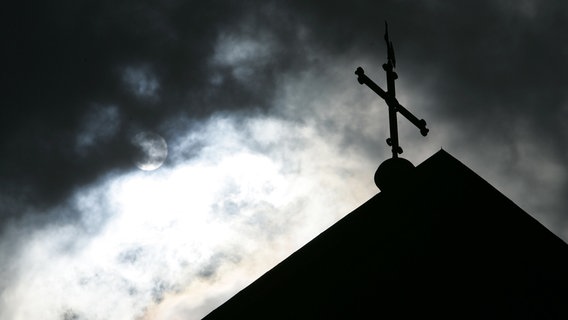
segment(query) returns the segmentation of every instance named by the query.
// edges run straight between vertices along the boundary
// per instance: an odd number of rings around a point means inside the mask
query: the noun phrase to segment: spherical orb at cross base
[[[408,183],[414,172],[415,166],[409,161],[403,158],[390,158],[381,163],[375,173],[374,178],[375,183],[381,191],[397,189]]]

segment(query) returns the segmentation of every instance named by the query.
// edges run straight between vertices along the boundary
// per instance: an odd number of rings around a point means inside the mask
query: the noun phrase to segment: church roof
[[[415,168],[413,175],[398,188],[388,189],[378,194],[322,233],[208,315],[204,319],[330,319],[434,317],[461,319],[511,318],[516,319],[566,319],[568,315],[568,245],[463,164],[442,149]]]

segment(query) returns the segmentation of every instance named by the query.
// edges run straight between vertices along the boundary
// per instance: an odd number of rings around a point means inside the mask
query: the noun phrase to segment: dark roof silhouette
[[[381,192],[315,238],[208,315],[204,319],[391,319],[395,318],[510,319],[568,319],[568,245],[468,168],[442,149],[418,166],[402,186]]]

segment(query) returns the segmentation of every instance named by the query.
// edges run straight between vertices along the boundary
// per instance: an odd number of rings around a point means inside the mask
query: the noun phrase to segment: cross
[[[426,136],[430,130],[426,128],[426,121],[423,119],[420,120],[398,102],[395,96],[395,80],[399,77],[394,70],[396,63],[393,46],[388,36],[388,25],[385,20],[385,33],[384,38],[387,44],[387,63],[383,64],[382,66],[386,73],[387,79],[387,90],[386,92],[364,74],[364,70],[359,66],[354,73],[358,76],[358,81],[361,85],[365,84],[382,98],[384,99],[388,106],[389,114],[390,137],[386,141],[388,145],[392,147],[392,152],[393,158],[397,158],[403,151],[399,145],[397,123],[397,111],[405,117],[419,129],[422,136]]]

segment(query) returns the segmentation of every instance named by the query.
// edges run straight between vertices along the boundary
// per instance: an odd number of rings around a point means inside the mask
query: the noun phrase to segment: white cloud
[[[252,117],[245,120],[226,115],[215,116],[195,130],[183,133],[171,145],[171,153],[175,155],[172,165],[153,172],[135,172],[109,177],[78,191],[65,205],[45,214],[53,218],[63,215],[80,217],[72,222],[52,223],[36,226],[24,222],[13,224],[0,243],[20,243],[17,249],[0,247],[0,258],[3,262],[3,278],[0,305],[0,319],[61,319],[65,314],[88,319],[133,319],[145,313],[155,313],[157,319],[172,312],[161,308],[170,305],[197,318],[210,310],[209,302],[219,303],[218,296],[228,296],[371,196],[376,191],[358,186],[367,169],[355,154],[346,154],[310,126],[281,118],[269,117]],[[188,143],[202,146],[196,156],[189,158],[182,156]],[[181,296],[192,296],[192,301],[178,300]],[[157,309],[146,310],[157,303]]]
[[[0,319],[60,319],[64,314],[89,319],[199,319],[272,266],[376,193],[371,177],[379,161],[389,156],[383,141],[387,133],[386,109],[373,93],[357,84],[350,65],[295,77],[283,75],[279,84],[282,90],[274,103],[278,116],[252,116],[244,119],[235,114],[216,115],[201,124],[180,119],[181,124],[171,128],[189,127],[170,142],[171,164],[153,172],[137,172],[108,177],[77,192],[67,206],[46,214],[56,217],[66,210],[81,218],[72,222],[46,224],[38,228],[25,223],[13,224],[0,241],[1,277]],[[517,145],[518,157],[514,171],[503,170],[503,160],[479,173],[490,181],[509,181],[510,172],[522,172],[539,185],[562,186],[566,180],[561,164],[544,161],[551,158],[538,152],[534,143]],[[460,132],[455,128],[440,125],[432,126],[432,135],[424,141],[414,127],[401,124],[401,136],[409,159],[416,163],[430,155],[432,149],[454,141],[447,132]],[[483,145],[485,154],[463,154],[475,170],[490,160],[479,158],[496,150],[497,144]],[[511,183],[498,186],[518,199],[531,189]],[[537,175],[529,175],[534,165],[542,165],[547,169]],[[542,204],[540,196],[522,200],[529,203],[532,199]],[[417,100],[401,95],[401,102]]]

